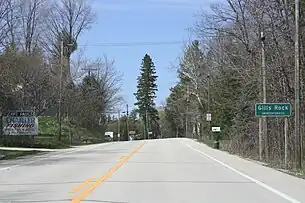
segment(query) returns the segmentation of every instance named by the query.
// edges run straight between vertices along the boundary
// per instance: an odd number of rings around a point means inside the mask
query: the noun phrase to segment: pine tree
[[[136,104],[134,105],[138,106],[139,114],[145,125],[146,126],[150,129],[154,128],[154,132],[159,131],[159,126],[158,124],[159,118],[155,103],[156,93],[158,89],[156,83],[157,79],[156,70],[153,62],[151,58],[148,54],[145,54],[144,59],[143,57],[142,62],[140,70],[140,75],[137,80],[138,82],[137,88],[137,92],[135,93],[134,94],[137,100]],[[148,118],[146,121],[146,117]],[[145,130],[148,131],[148,129]]]

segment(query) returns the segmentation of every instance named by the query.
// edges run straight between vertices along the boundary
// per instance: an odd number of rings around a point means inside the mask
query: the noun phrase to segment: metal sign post
[[[284,148],[284,164],[286,168],[287,166],[287,161],[288,145],[287,147],[288,141],[288,117],[290,117],[292,108],[290,103],[257,103],[255,106],[255,116],[258,117],[284,117],[284,141],[285,139]],[[259,147],[260,157],[262,157],[262,145],[261,140],[262,138],[260,136],[260,145]],[[264,153],[268,153],[267,149]]]
[[[219,134],[216,134],[215,136],[214,147],[215,149],[219,149]],[[219,127],[212,127],[212,132],[219,133],[221,132],[221,128]]]

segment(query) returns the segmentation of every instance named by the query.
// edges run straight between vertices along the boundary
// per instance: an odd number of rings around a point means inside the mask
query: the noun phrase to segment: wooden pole
[[[302,141],[300,133],[300,114],[299,110],[300,106],[300,73],[299,64],[300,60],[299,51],[299,6],[299,0],[295,0],[295,82],[294,86],[295,92],[295,160],[296,168],[301,169],[302,167]]]

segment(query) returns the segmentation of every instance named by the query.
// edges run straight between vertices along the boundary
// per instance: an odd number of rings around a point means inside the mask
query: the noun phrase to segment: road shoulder
[[[280,194],[286,195],[292,199],[290,200],[296,199],[296,202],[305,202],[304,189],[305,191],[305,180],[300,178],[295,177],[287,174],[268,167],[266,167],[252,161],[244,159],[235,155],[232,155],[222,151],[213,149],[202,143],[199,143],[193,140],[187,139],[181,139],[181,142],[196,151],[201,155],[216,160],[230,167],[230,170],[235,169],[236,171],[246,175],[254,180],[256,180],[261,183],[270,188],[268,189],[276,189],[272,192],[279,192]],[[289,202],[295,202],[294,200]]]
[[[16,159],[2,160],[0,158],[0,171],[7,170],[17,167],[48,159],[53,158],[57,158],[65,156],[78,151],[84,151],[90,149],[101,147],[104,147],[117,144],[119,142],[106,142],[108,143],[103,143],[87,145],[79,146],[71,148],[61,149],[59,149],[55,151],[40,151],[39,153],[35,154],[18,157],[14,158]]]

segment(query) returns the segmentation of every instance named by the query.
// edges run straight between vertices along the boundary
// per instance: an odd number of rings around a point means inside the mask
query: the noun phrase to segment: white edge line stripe
[[[209,158],[230,170],[233,171],[238,174],[264,188],[270,191],[287,200],[291,202],[292,203],[301,203],[301,202],[279,191],[266,184],[255,179],[241,172],[226,164],[207,154],[197,149],[192,146],[181,141],[182,143],[193,150],[198,152],[203,155]]]

